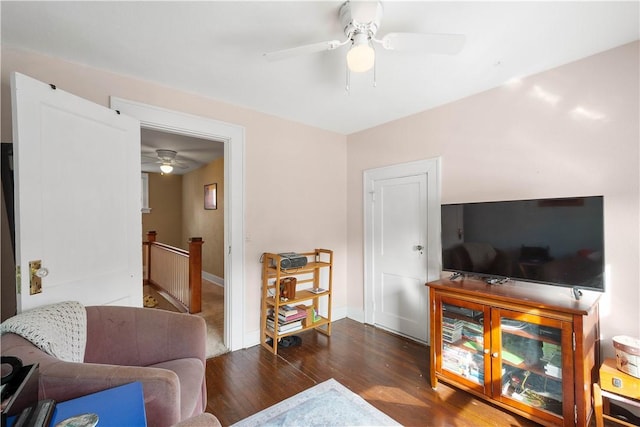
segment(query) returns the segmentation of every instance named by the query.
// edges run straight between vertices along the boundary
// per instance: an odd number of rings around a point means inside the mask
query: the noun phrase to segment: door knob
[[[43,267],[44,268],[39,268],[35,273],[36,276],[42,278],[46,277],[49,273],[48,269]]]
[[[49,273],[47,269],[42,266],[42,260],[29,261],[30,273],[30,295],[38,294],[42,292],[42,278],[46,277]]]

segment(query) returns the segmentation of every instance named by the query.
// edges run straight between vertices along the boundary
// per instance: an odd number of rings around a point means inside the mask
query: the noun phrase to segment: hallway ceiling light
[[[160,169],[162,173],[168,174],[174,171],[174,168],[187,169],[188,165],[183,161],[176,158],[178,153],[174,150],[164,149],[156,149],[156,157],[153,157],[142,155],[143,161],[143,164],[158,164]]]

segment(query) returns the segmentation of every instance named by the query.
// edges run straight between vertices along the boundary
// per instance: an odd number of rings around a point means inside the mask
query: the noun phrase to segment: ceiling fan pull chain
[[[346,67],[346,84],[345,89],[347,94],[350,95],[350,71],[348,65]]]
[[[373,73],[373,86],[374,88],[377,87],[377,55],[374,56]],[[375,53],[375,48],[372,47],[374,50]]]

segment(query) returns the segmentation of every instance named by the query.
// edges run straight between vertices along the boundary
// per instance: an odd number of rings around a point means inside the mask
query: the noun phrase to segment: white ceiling
[[[350,94],[345,91],[346,72],[345,57],[347,48],[268,63],[262,53],[310,43],[344,38],[337,16],[341,1],[312,2],[306,1],[92,2],[1,2],[2,44],[37,51],[72,61],[148,80],[343,134],[349,134],[446,103],[498,86],[515,77],[523,77],[639,39],[639,1],[530,2],[384,1],[384,15],[378,37],[393,32],[459,33],[467,36],[465,49],[457,56],[400,53],[377,49],[377,87],[373,87],[373,73],[352,74]]]

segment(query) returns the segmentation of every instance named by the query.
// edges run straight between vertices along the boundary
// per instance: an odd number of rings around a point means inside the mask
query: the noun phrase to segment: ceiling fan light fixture
[[[347,55],[347,65],[352,72],[362,73],[370,70],[374,66],[375,60],[375,51],[371,45],[370,46],[369,38],[366,34],[360,33],[353,36],[353,44]]]
[[[174,167],[169,164],[163,164],[160,166],[160,170],[164,173],[168,173],[167,174],[172,172]]]

